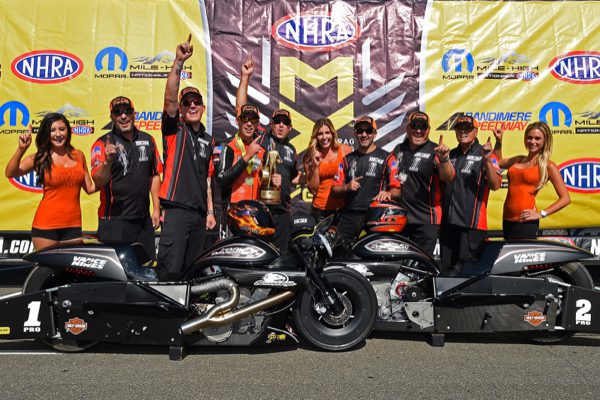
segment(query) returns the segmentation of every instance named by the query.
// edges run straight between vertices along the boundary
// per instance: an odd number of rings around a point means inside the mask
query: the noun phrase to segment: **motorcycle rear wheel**
[[[585,267],[580,262],[573,262],[561,266],[551,273],[546,274],[541,276],[549,280],[555,279],[555,280],[588,289],[593,289],[594,285],[593,280]],[[557,343],[565,340],[573,336],[576,332],[563,330],[557,331],[537,331],[525,332],[524,335],[527,339],[536,343],[545,344]],[[562,325],[561,318],[564,312],[563,305],[559,303],[559,310],[557,314],[557,318],[556,325]]]
[[[42,266],[36,266],[27,277],[22,290],[23,294],[29,293],[73,283],[82,282],[86,281],[86,277],[81,277],[70,275],[62,274],[50,268]],[[97,341],[80,340],[62,339],[53,338],[49,339],[39,339],[39,341],[52,348],[58,351],[65,352],[80,352],[89,348],[98,343]]]
[[[339,267],[326,270],[325,277],[330,286],[338,295],[344,306],[345,310],[339,315],[331,315],[328,311],[319,314],[316,309],[317,303],[308,291],[302,292],[298,297],[294,311],[294,320],[301,336],[311,345],[321,350],[332,351],[340,351],[347,350],[359,344],[370,334],[375,321],[377,302],[375,293],[369,282],[361,275],[355,271]]]

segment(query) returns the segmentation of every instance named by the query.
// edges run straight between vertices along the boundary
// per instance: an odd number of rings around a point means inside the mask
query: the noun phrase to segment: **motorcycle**
[[[363,341],[371,331],[375,320],[377,301],[372,287],[362,275],[353,270],[337,266],[325,266],[325,260],[331,256],[331,246],[324,234],[330,221],[325,220],[315,226],[297,225],[291,240],[292,254],[281,256],[275,247],[261,238],[273,232],[268,211],[260,202],[241,202],[230,210],[230,219],[237,234],[213,245],[186,270],[181,281],[165,282],[158,280],[155,269],[143,266],[148,259],[141,245],[107,245],[96,243],[58,245],[28,254],[24,259],[37,264],[25,281],[22,292],[0,297],[0,334],[3,339],[38,339],[57,350],[66,351],[82,351],[99,342],[144,345],[168,345],[170,359],[182,359],[188,346],[218,345],[247,346],[299,343],[294,327],[306,342],[320,350],[337,351],[350,349]]]
[[[554,240],[523,240],[517,241],[489,240],[484,243],[478,260],[458,266],[459,274],[442,271],[434,259],[416,244],[400,235],[406,223],[406,211],[396,204],[376,203],[372,205],[366,228],[367,234],[354,243],[348,251],[336,246],[336,257],[327,264],[356,270],[369,279],[376,293],[378,302],[375,331],[422,332],[431,334],[432,345],[443,346],[446,333],[506,332],[511,331],[520,332],[533,341],[545,343],[563,341],[577,332],[600,332],[600,316],[593,315],[600,309],[600,291],[596,290],[590,274],[580,261],[594,256],[585,250],[568,243]]]

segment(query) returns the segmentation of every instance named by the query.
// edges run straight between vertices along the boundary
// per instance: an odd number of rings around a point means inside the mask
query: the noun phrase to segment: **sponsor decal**
[[[578,159],[570,160],[559,165],[558,167],[562,177],[568,190],[577,193],[586,193],[591,194],[596,193],[600,193],[600,158],[582,158]]]
[[[288,335],[281,333],[270,332],[267,336],[267,340],[266,343],[269,344],[270,344],[276,341],[285,341]]]
[[[259,280],[254,282],[254,286],[263,286],[284,287],[289,287],[296,286],[296,282],[290,281],[288,276],[282,273],[278,273],[272,272],[274,273],[269,273],[263,276],[263,278]]]
[[[535,79],[539,76],[539,67],[530,64],[528,57],[512,51],[503,54],[499,57],[484,57],[476,61],[471,52],[463,48],[454,48],[445,52],[442,58],[442,79],[447,80],[471,80],[475,79],[510,80],[531,81]]]
[[[65,331],[72,334],[73,335],[78,335],[85,331],[88,327],[87,323],[83,320],[77,317],[69,319],[66,323],[65,321]]]
[[[175,57],[173,53],[167,50],[163,50],[155,55],[143,55],[135,57],[131,61],[123,49],[116,47],[106,47],[98,52],[95,59],[95,67],[96,71],[95,78],[104,79],[135,79],[140,78],[144,79],[149,78],[151,79],[156,78],[165,79],[168,75]],[[192,78],[192,65],[184,65],[180,77],[181,81]]]
[[[19,78],[26,81],[36,83],[49,84],[63,82],[73,79],[83,72],[83,62],[76,56],[70,53],[56,50],[39,50],[23,54],[15,58],[11,64],[11,68],[14,74]]]
[[[576,134],[600,134],[600,112],[596,111],[583,111],[585,112],[578,113],[576,118],[574,119],[575,131]]]
[[[533,252],[531,253],[527,253],[515,254],[514,257],[514,263],[516,264],[520,263],[543,262],[545,261],[546,253],[547,252]]]
[[[295,224],[301,224],[309,222],[307,218],[296,218],[298,219],[294,219],[293,222]]]
[[[365,248],[373,252],[384,253],[390,253],[403,252],[409,249],[409,245],[405,243],[395,239],[379,239],[366,244]]]
[[[0,134],[19,134],[28,132],[28,126],[30,119],[30,113],[27,107],[21,102],[13,100],[5,103],[0,106]],[[8,117],[8,127],[6,127],[7,123],[7,115]]]
[[[476,126],[483,131],[488,130],[501,129],[505,131],[523,131],[532,120],[532,111],[498,111],[474,111],[456,112],[441,124],[437,129],[439,131],[451,131],[456,120],[462,116],[472,116],[477,121]]]
[[[346,46],[351,43],[356,41],[360,35],[360,29],[357,23],[348,17],[329,14],[300,13],[300,14],[288,15],[276,21],[272,27],[272,37],[280,44],[286,47],[299,50],[314,52],[328,52]]]
[[[72,261],[71,266],[82,267],[94,269],[99,269],[99,270],[103,269],[107,262],[107,260],[100,259],[87,257],[74,256]]]
[[[33,301],[28,304],[29,313],[28,314],[28,319],[24,322],[23,329],[23,333],[30,333],[41,332],[41,321],[39,321],[39,313],[41,305],[41,301]]]
[[[590,312],[592,308],[591,302],[586,299],[578,299],[575,304],[577,310],[575,316],[575,325],[581,325],[590,326],[592,321],[592,315]]]
[[[546,316],[542,313],[538,311],[531,311],[524,315],[524,321],[528,323],[533,326],[538,326],[545,322],[546,322]]]
[[[553,134],[569,134],[573,132],[571,129],[565,129],[563,127],[571,127],[573,120],[573,114],[566,104],[559,102],[549,102],[543,106],[540,110],[538,118],[539,120],[547,123],[551,127]],[[563,129],[552,129],[553,128],[563,128]]]
[[[216,257],[216,256],[228,258],[233,258],[254,259],[259,258],[266,254],[266,251],[256,246],[250,245],[229,245],[218,249],[211,253],[211,256]]]
[[[470,79],[474,79],[473,71],[475,63],[472,54],[465,49],[450,49],[442,56],[442,68],[445,75],[441,76],[445,80]],[[465,66],[466,71],[462,70]]]
[[[566,54],[558,56],[550,62],[549,67],[553,76],[558,79],[567,82],[575,84],[593,84],[600,83],[600,52],[592,51],[573,51]]]
[[[38,182],[38,178],[37,174],[33,171],[28,173],[19,177],[14,178],[10,178],[9,181],[12,185],[21,190],[33,193],[43,193],[43,187]]]
[[[34,251],[34,247],[32,242],[28,239],[14,239],[6,242],[7,244],[6,249],[4,245],[5,243],[5,238],[2,236],[0,236],[0,256],[7,255],[23,255]]]
[[[358,272],[364,276],[373,276],[374,274],[370,271],[366,265],[358,263],[350,263],[346,265],[347,267],[353,269]]]
[[[66,103],[57,110],[43,110],[36,112],[31,121],[32,129],[36,134],[45,115],[52,113],[59,113],[65,115],[71,125],[72,133],[78,136],[86,136],[94,133],[94,120],[90,119],[90,115],[86,110],[67,103]]]
[[[10,333],[11,332],[10,327],[0,327],[0,335],[9,335]]]

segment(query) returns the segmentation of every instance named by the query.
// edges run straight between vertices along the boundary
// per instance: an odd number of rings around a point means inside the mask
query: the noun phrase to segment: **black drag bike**
[[[326,259],[331,256],[331,247],[324,233],[329,223],[329,219],[316,226],[307,227],[300,219],[291,240],[292,254],[283,257],[270,243],[254,236],[238,235],[222,240],[207,250],[186,272],[182,280],[177,282],[162,282],[158,280],[154,269],[143,266],[145,254],[139,245],[104,245],[96,242],[78,245],[59,245],[29,254],[24,258],[37,264],[26,280],[22,292],[0,297],[0,339],[38,339],[58,350],[67,351],[81,351],[99,342],[170,346],[171,359],[182,359],[186,346],[214,345],[251,346],[274,344],[298,343],[297,331],[308,343],[321,350],[338,351],[349,349],[361,343],[371,332],[375,320],[377,300],[371,284],[359,272],[340,266],[324,266]],[[250,233],[260,236],[273,233],[268,212],[260,202],[241,202],[228,213],[238,233]]]
[[[329,262],[328,266],[344,266],[358,271],[370,280],[378,299],[377,318],[374,329],[384,331],[431,333],[433,345],[443,345],[445,333],[506,332],[510,331],[521,332],[529,339],[539,342],[559,342],[578,332],[600,332],[600,291],[596,290],[589,272],[579,261],[591,257],[592,253],[568,243],[555,240],[530,240],[514,241],[490,240],[485,242],[478,261],[457,266],[458,273],[443,273],[436,262],[417,245],[399,234],[406,224],[406,211],[396,204],[373,203],[366,227],[367,234],[350,247],[334,246],[334,259]]]

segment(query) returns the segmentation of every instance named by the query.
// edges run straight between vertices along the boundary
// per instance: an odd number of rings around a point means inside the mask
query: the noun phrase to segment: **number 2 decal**
[[[576,306],[578,309],[575,315],[575,324],[582,325],[591,325],[591,318],[592,316],[590,312],[592,307],[590,301],[585,299],[580,299],[576,301]]]

